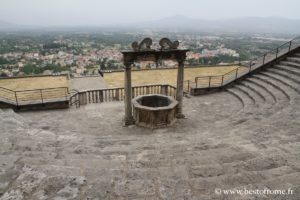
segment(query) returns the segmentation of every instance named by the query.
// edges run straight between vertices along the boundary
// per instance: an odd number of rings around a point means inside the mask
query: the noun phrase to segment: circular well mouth
[[[178,104],[178,101],[173,98],[173,97],[157,94],[152,94],[148,95],[145,95],[139,96],[133,99],[132,102],[134,109],[153,110],[151,111],[162,110],[167,110],[175,108]]]
[[[144,96],[138,99],[137,102],[141,105],[143,106],[156,108],[157,107],[165,107],[170,105],[171,103],[169,99],[169,98],[162,96],[152,95],[154,96]]]

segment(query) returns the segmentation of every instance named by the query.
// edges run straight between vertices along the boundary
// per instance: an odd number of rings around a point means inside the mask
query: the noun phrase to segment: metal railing
[[[78,98],[78,95],[79,91],[75,89],[72,89],[69,94],[70,94],[70,98],[69,105],[71,106],[75,104],[77,109],[79,106],[80,108],[80,102]]]
[[[68,87],[48,88],[43,89],[25,90],[16,90],[18,91],[8,89],[6,88],[0,87],[0,101],[17,106],[32,104],[41,104],[45,103],[61,101],[65,101],[69,99],[68,97],[69,97]]]
[[[261,67],[270,62],[275,61],[281,56],[286,54],[300,46],[300,36],[295,38],[268,52],[259,57],[255,58],[233,70],[227,73],[221,75],[215,76],[199,76],[192,80],[188,80],[184,81],[184,89],[185,93],[190,93],[191,89],[197,88],[201,88],[205,89],[222,87],[249,73]]]
[[[95,90],[79,91],[73,89],[69,91],[67,87],[52,88],[29,90],[16,91],[1,87],[0,87],[0,101],[17,106],[32,104],[40,104],[53,102],[64,101],[69,101],[69,106],[75,105],[78,107],[90,103],[95,103],[115,101],[123,101],[124,99],[125,92],[124,88],[111,88]],[[176,98],[176,87],[170,85],[164,84],[158,84],[154,85],[148,85],[136,86],[132,87],[132,98],[140,95],[151,94],[162,94]]]
[[[121,87],[117,87],[119,88],[111,88],[95,90],[89,90],[77,92],[77,93],[71,96],[72,100],[69,101],[72,102],[78,102],[79,106],[81,105],[85,105],[91,103],[100,103],[105,102],[120,101],[124,101],[125,89]],[[136,97],[140,95],[153,94],[161,94],[169,96],[176,98],[176,87],[170,85],[164,84],[159,84],[155,85],[151,85],[133,86],[132,89],[132,98]],[[73,103],[69,105],[72,105],[76,103]],[[75,107],[78,107],[77,103]]]
[[[16,104],[16,92],[12,90],[6,88],[0,87],[0,101],[3,101],[9,103]]]

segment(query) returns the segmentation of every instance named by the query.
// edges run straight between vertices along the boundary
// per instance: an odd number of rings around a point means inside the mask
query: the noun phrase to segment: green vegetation
[[[212,57],[202,58],[195,60],[197,59],[188,59],[187,62],[190,65],[216,65],[222,63],[234,63],[235,61],[239,61],[239,59],[238,57],[234,57],[225,55],[219,55],[215,57]]]
[[[11,63],[7,60],[8,59],[3,58],[0,57],[0,65],[7,64]]]
[[[43,45],[43,48],[46,49],[57,49],[67,47],[67,45],[58,43],[55,43],[51,42],[53,43],[48,43]]]
[[[59,65],[51,64],[47,65],[44,67],[40,67],[36,65],[30,64],[28,64],[24,66],[21,71],[28,75],[31,74],[40,74],[44,72],[46,70],[50,70],[55,73],[61,72],[69,69],[66,67],[62,67]]]
[[[110,60],[106,58],[100,60],[96,63],[99,64],[101,69],[104,70],[114,70],[119,68],[119,67],[118,63],[114,60]]]

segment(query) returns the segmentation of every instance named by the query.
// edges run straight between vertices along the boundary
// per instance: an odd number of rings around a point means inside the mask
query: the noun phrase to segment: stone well
[[[152,94],[150,95],[144,95],[136,97],[132,100],[133,108],[133,114],[136,125],[137,125],[154,129],[159,128],[166,127],[172,125],[176,120],[176,110],[178,103],[175,99],[169,96],[162,95],[156,94]]]

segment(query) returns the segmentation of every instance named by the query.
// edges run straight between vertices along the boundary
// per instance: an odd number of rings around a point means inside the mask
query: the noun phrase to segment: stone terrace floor
[[[27,112],[16,114],[11,111],[0,111],[1,138],[0,151],[0,190],[3,194],[0,199],[44,199],[143,200],[147,199],[160,200],[168,199],[172,200],[235,199],[300,199],[300,119],[299,98],[287,103],[279,104],[269,109],[256,106],[243,108],[242,104],[235,98],[228,93],[223,92],[209,95],[184,99],[184,112],[187,118],[178,120],[173,127],[155,130],[146,129],[134,126],[122,127],[123,109],[123,102],[119,102],[87,105],[78,109],[31,112]],[[216,188],[225,189],[275,189],[286,190],[290,188],[294,190],[294,195],[234,195],[216,194]]]

